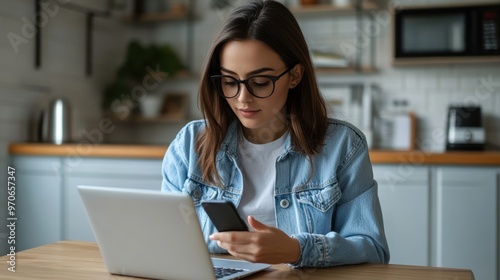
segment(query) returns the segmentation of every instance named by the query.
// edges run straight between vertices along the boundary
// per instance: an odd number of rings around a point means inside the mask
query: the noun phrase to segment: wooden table
[[[107,272],[96,243],[75,241],[61,241],[17,253],[15,259],[16,265],[14,273],[9,271],[8,255],[0,257],[0,279],[72,279],[90,279],[94,280],[103,279],[139,279],[137,278],[112,275]],[[292,269],[284,265],[274,265],[267,270],[244,279],[306,279],[311,280],[344,279],[398,280],[419,279],[452,279],[457,280],[474,279],[473,273],[469,270],[463,269],[455,269],[415,266],[395,265],[364,264],[317,269],[313,268],[305,269]]]

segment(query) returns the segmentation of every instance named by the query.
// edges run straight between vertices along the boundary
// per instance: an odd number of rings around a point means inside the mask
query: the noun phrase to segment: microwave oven
[[[483,5],[436,7],[402,8],[395,11],[394,30],[395,58],[442,57],[467,57],[496,56],[500,55],[500,4],[485,4]]]

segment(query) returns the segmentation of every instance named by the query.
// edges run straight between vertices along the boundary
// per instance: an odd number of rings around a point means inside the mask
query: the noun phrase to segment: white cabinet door
[[[430,249],[429,236],[430,231],[429,224],[429,189],[429,171],[428,167],[416,167],[409,165],[375,165],[373,168],[374,172],[374,176],[378,183],[379,187],[379,196],[383,214],[385,230],[389,246],[391,258],[390,263],[397,264],[420,265],[429,265],[429,253]]]
[[[64,225],[64,239],[73,240],[96,241],[85,211],[84,206],[77,189],[77,185],[105,186],[111,187],[161,190],[161,160],[123,159],[106,159],[86,158],[81,160],[78,166],[66,174],[67,178],[64,190],[64,211],[63,215]]]
[[[471,268],[477,279],[497,279],[497,272],[498,260],[497,256],[498,246],[498,208],[497,169],[481,167],[436,167],[435,172],[435,210],[434,223],[435,227],[434,236],[434,257],[432,265],[447,267]]]
[[[19,251],[58,241],[62,239],[62,230],[61,232],[62,219],[61,212],[62,208],[61,185],[61,177],[59,173],[61,165],[61,159],[56,157],[37,157],[17,156],[12,158],[11,162],[16,169],[16,201],[15,199],[17,220],[16,233],[16,250]]]

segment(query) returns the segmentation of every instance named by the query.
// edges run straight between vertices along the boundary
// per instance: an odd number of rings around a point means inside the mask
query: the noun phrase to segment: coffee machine
[[[446,150],[450,151],[455,150],[484,150],[485,146],[485,129],[483,125],[482,115],[480,106],[472,105],[453,105],[448,108],[447,131]]]

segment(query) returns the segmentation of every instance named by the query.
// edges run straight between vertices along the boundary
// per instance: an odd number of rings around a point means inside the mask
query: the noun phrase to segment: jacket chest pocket
[[[324,213],[328,211],[332,206],[336,204],[341,197],[342,194],[340,188],[338,187],[338,183],[335,183],[320,189],[313,189],[303,190],[295,193],[295,198],[299,203],[309,205],[315,209],[319,211]]]
[[[192,199],[195,206],[197,206],[201,205],[201,202],[205,200],[211,200],[216,198],[218,194],[218,190],[214,187],[210,187],[195,181],[194,181],[190,179],[186,180],[184,184],[183,193],[190,195]]]

